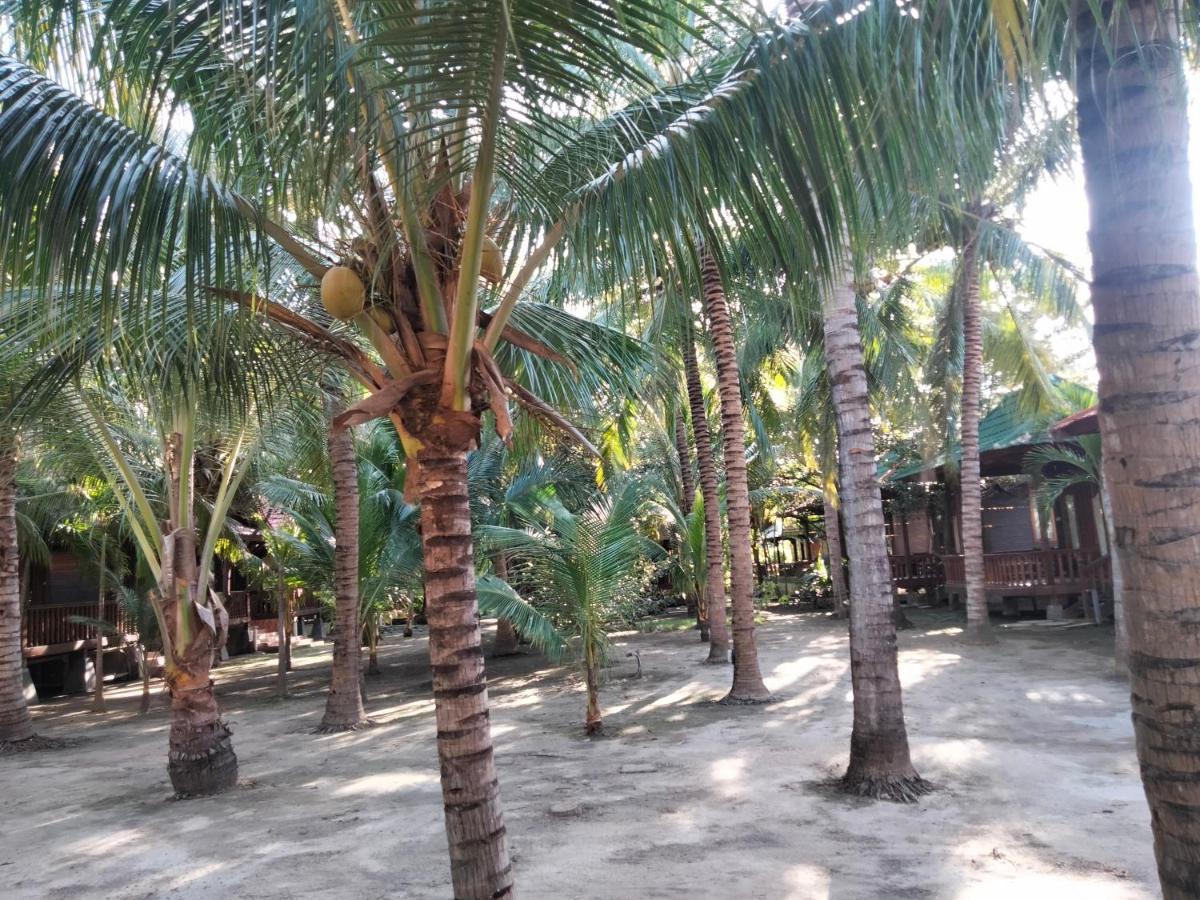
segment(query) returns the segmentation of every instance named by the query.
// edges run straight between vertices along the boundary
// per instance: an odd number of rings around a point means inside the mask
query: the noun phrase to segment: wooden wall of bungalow
[[[1023,470],[1025,455],[1042,440],[1033,440],[981,453],[981,471],[984,481],[982,517],[986,587],[990,606],[1009,614],[1066,607],[1093,618],[1103,618],[1110,608],[1111,567],[1101,499],[1097,485],[1076,485],[1060,496],[1047,516],[1040,513],[1032,480]],[[962,498],[956,482],[948,484],[941,466],[884,486],[889,550],[894,584],[899,591],[936,593],[954,605],[965,600],[960,511]],[[1085,411],[1050,429],[1055,440],[1069,438],[1095,428],[1095,415],[1088,419]],[[929,500],[923,505],[912,500],[923,493]]]
[[[47,565],[27,564],[22,566],[22,649],[32,679],[41,696],[90,690],[93,683],[93,662],[98,636],[95,620],[107,621],[111,630],[98,638],[103,641],[106,673],[116,678],[137,674],[138,623],[109,591],[101,609],[97,576],[77,555],[65,549],[52,550]],[[213,588],[222,594],[231,621],[227,649],[231,655],[255,651],[267,643],[274,643],[277,630],[277,610],[275,597],[255,588],[235,566],[218,557],[214,565]],[[292,612],[300,621],[292,626],[300,629],[311,628],[319,612],[315,601],[301,596],[292,600]],[[243,535],[251,549],[255,549],[253,535]]]

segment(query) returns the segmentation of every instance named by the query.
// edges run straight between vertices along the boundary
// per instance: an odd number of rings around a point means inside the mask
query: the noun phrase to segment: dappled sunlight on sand
[[[336,797],[359,796],[371,796],[387,793],[393,793],[413,786],[438,784],[439,779],[436,772],[393,771],[384,773],[368,775],[341,782],[332,792]]]
[[[1011,834],[998,829],[960,843],[951,850],[962,866],[983,876],[973,884],[959,888],[951,895],[958,900],[1009,900],[1015,896],[1025,900],[1057,900],[1076,897],[1091,900],[1127,900],[1146,896],[1134,886],[1120,883],[1123,874],[1118,870],[1064,854],[1047,853],[1050,848],[1039,850],[1021,844]]]
[[[97,857],[106,856],[136,844],[143,836],[142,829],[127,828],[103,832],[72,843],[66,849],[73,854]]]
[[[188,871],[176,877],[168,883],[171,890],[180,890],[200,880],[219,872],[226,863],[222,860],[190,867]]]
[[[1079,691],[1058,691],[1042,689],[1028,691],[1024,693],[1025,698],[1033,702],[1046,703],[1079,703],[1102,706],[1107,704],[1105,700],[1092,694]]]
[[[960,654],[931,650],[909,650],[899,654],[899,671],[902,684],[906,689],[938,674],[947,667],[959,663],[962,658]]]
[[[956,767],[965,765],[988,753],[987,745],[983,741],[974,739],[952,739],[948,740],[922,741],[920,748],[921,759],[931,761],[939,766]]]
[[[789,893],[785,894],[791,900],[827,900],[830,896],[830,876],[827,870],[822,867],[814,865],[799,865],[791,868],[784,874],[784,883]]]

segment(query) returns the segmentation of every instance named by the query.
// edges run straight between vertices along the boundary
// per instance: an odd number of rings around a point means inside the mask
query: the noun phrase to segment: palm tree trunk
[[[693,433],[696,450],[701,495],[703,499],[707,574],[705,583],[704,618],[708,625],[709,652],[706,663],[722,665],[729,663],[730,643],[726,617],[726,603],[724,585],[724,550],[714,454],[705,405],[689,312],[683,329],[682,342],[683,358]]]
[[[898,668],[891,582],[887,555],[881,495],[876,473],[876,456],[852,276],[846,276],[846,283],[835,285],[826,298],[824,319],[825,347],[832,399],[837,421],[841,496],[846,525],[846,542],[851,571],[850,634],[851,670],[854,714],[849,767],[842,782],[849,793],[908,802],[929,789],[910,762]]]
[[[145,644],[140,644],[140,670],[142,682],[142,692],[140,700],[139,711],[140,714],[145,714],[149,712],[151,707],[151,681],[148,654]]]
[[[733,613],[733,639],[734,673],[732,687],[724,702],[735,703],[753,703],[767,701],[770,696],[761,676],[755,639],[753,590],[754,582],[750,527],[750,507],[745,452],[745,433],[740,381],[733,332],[721,276],[713,256],[705,250],[702,255],[702,298],[714,347],[722,413],[722,427],[729,533],[731,594]]]
[[[33,738],[35,733],[32,720],[26,703],[23,678],[24,660],[22,643],[19,562],[16,516],[16,488],[15,484],[16,450],[11,440],[4,440],[0,445],[0,742],[17,742]]]
[[[378,649],[379,635],[377,623],[373,622],[368,627],[368,634],[369,648],[367,674],[371,676],[377,676],[381,674],[378,658]]]
[[[287,698],[290,694],[287,675],[290,665],[288,641],[288,610],[286,582],[283,567],[280,563],[276,568],[278,581],[277,592],[277,631],[278,651],[276,685],[277,695],[281,698]]]
[[[425,608],[428,624],[442,788],[454,895],[461,900],[512,897],[513,879],[493,751],[475,583],[466,451],[437,450],[432,446],[420,456],[421,517],[425,572]]]
[[[369,724],[363,704],[361,692],[361,630],[359,620],[359,506],[357,466],[351,433],[347,428],[331,427],[329,438],[335,509],[335,634],[330,688],[325,711],[319,730],[325,732],[353,730]]]
[[[680,485],[681,493],[679,507],[685,517],[692,512],[695,494],[695,485],[692,466],[690,446],[687,437],[685,418],[681,410],[676,410],[674,418],[674,436],[681,477]]]
[[[848,593],[846,581],[841,536],[839,506],[835,488],[831,479],[827,479],[823,496],[823,513],[829,562],[829,570],[833,599],[833,614],[835,618],[845,618],[848,614]]]
[[[1151,812],[1161,886],[1166,900],[1193,898],[1200,879],[1200,623],[1200,433],[1200,299],[1188,158],[1188,109],[1177,5],[1150,0],[1130,0],[1123,4],[1078,4],[1076,85],[1079,130],[1091,219],[1089,237],[1093,263],[1092,296],[1104,465],[1123,586],[1135,733],[1142,777]]]
[[[1124,587],[1120,561],[1116,552],[1116,532],[1113,526],[1112,507],[1106,479],[1102,475],[1100,486],[1100,495],[1110,562],[1113,603],[1114,629],[1114,670],[1117,675],[1128,678],[1128,632],[1125,620],[1123,597]]]
[[[597,667],[594,662],[589,661],[585,667],[587,699],[587,707],[585,725],[585,733],[590,736],[603,734],[603,725],[598,690],[598,676]]]
[[[104,649],[105,635],[103,626],[97,626],[96,631],[94,711],[100,713],[106,712],[104,692]],[[99,560],[99,580],[97,620],[104,623],[105,609],[105,593],[104,576],[107,539],[107,535],[103,535]]]
[[[674,437],[680,473],[680,490],[679,507],[684,517],[689,516],[693,509],[696,489],[691,458],[691,449],[688,439],[685,417],[682,409],[677,407],[674,414]],[[693,591],[687,589],[685,596],[689,612],[695,616],[701,642],[708,642],[710,637],[707,619],[702,613],[702,605],[699,597],[694,596]],[[681,543],[687,538],[680,537]]]
[[[496,635],[491,656],[496,657],[510,656],[519,652],[519,637],[511,620],[506,618],[500,618],[497,622]],[[493,570],[497,577],[507,582],[508,577],[507,558],[503,552],[498,552],[492,556]]]
[[[195,600],[197,585],[197,558],[196,533],[191,527],[179,527],[165,537],[162,593],[164,618],[172,649],[167,665],[166,680],[171,694],[171,725],[169,737],[168,772],[177,797],[205,796],[229,790],[236,785],[238,770],[237,758],[233,750],[230,731],[221,719],[210,676],[215,633],[200,617]]]
[[[980,473],[979,434],[983,349],[979,290],[978,227],[969,225],[960,256],[959,288],[963,306],[964,349],[961,404],[961,470],[960,474],[961,524],[966,597],[966,620],[965,638],[973,642],[989,643],[995,640],[989,621],[984,578],[982,515],[982,485]]]

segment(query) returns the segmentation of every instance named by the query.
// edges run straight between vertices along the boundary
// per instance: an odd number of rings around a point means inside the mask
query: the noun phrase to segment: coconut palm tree
[[[496,526],[484,529],[485,540],[519,553],[531,583],[545,586],[537,609],[553,623],[567,646],[578,659],[584,678],[586,698],[585,734],[598,735],[604,731],[599,695],[601,672],[609,650],[607,630],[621,615],[620,604],[636,578],[634,571],[639,562],[662,554],[661,547],[638,531],[639,520],[649,505],[648,483],[631,478],[607,491],[596,492],[578,512],[559,511],[546,529],[518,530]]]
[[[709,649],[706,662],[718,665],[728,664],[730,645],[726,615],[724,552],[714,446],[708,423],[708,416],[696,353],[694,335],[690,314],[683,318],[681,341],[683,366],[697,459],[700,491],[700,507],[704,516],[705,554],[706,571],[702,603],[709,634]]]
[[[459,0],[420,7],[298,3],[269,8],[233,3],[36,4],[12,0],[12,46],[21,59],[0,60],[0,224],[5,260],[30,260],[39,287],[58,280],[58,297],[95,287],[111,308],[118,288],[150,310],[167,257],[187,256],[183,290],[196,304],[232,299],[337,354],[372,395],[341,422],[386,415],[400,431],[413,472],[409,489],[422,500],[432,654],[453,879],[458,896],[501,896],[512,890],[478,648],[465,457],[477,439],[480,412],[493,409],[499,432],[509,432],[508,399],[567,429],[562,415],[492,364],[503,341],[551,357],[543,341],[519,328],[515,310],[531,278],[553,256],[575,273],[601,259],[619,280],[652,272],[665,256],[698,269],[692,235],[704,234],[715,255],[730,232],[758,223],[762,255],[800,275],[836,258],[853,173],[885,194],[934,157],[966,165],[973,155],[968,132],[946,147],[947,121],[996,116],[991,93],[956,79],[953,34],[937,44],[942,54],[918,53],[918,38],[960,26],[958,17],[913,19],[888,6],[836,22],[826,11],[783,24],[686,6],[637,0],[565,5]],[[282,267],[279,250],[291,256],[308,281],[322,280],[329,308],[353,320],[378,357],[324,325],[262,295],[263,269]],[[666,99],[655,95],[649,71],[704,52]],[[484,312],[479,274],[504,280],[495,307]],[[912,111],[902,122],[861,112],[889,106]],[[595,119],[614,97],[631,102],[603,123]],[[56,85],[47,74],[82,87],[86,100]],[[845,66],[850,58],[887,61],[887,66]],[[91,50],[96,35],[120,51]],[[187,113],[186,134],[171,117],[176,109]],[[964,94],[932,86],[962,83]]]
[[[150,598],[158,621],[173,708],[167,768],[178,796],[196,796],[227,790],[236,782],[237,764],[228,729],[220,717],[209,672],[225,637],[224,610],[210,584],[212,560],[239,485],[263,435],[290,391],[284,369],[268,366],[253,351],[265,334],[263,322],[222,313],[202,321],[178,296],[168,295],[164,305],[175,317],[151,327],[130,320],[106,348],[102,334],[106,324],[96,317],[89,332],[56,338],[46,333],[38,311],[18,302],[4,311],[5,354],[23,354],[37,361],[22,392],[20,410],[45,408],[55,401],[69,409],[72,419],[60,431],[63,439],[89,451],[121,509],[127,527],[157,585]],[[276,343],[294,364],[312,370],[312,356],[303,348]],[[194,343],[194,326],[205,326],[208,337],[202,349]]]

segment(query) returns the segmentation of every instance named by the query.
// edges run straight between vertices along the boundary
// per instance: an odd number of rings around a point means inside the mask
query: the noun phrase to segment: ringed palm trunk
[[[519,651],[519,637],[511,620],[506,618],[499,618],[497,622],[496,635],[491,656],[498,657],[509,656],[515,654]],[[507,559],[503,552],[497,552],[492,559],[493,569],[497,577],[504,581],[508,580]]]
[[[361,693],[361,630],[359,620],[359,536],[357,467],[351,432],[346,428],[332,427],[329,442],[335,505],[335,634],[330,688],[325,711],[319,730],[326,732],[353,730],[368,724]]]
[[[983,349],[979,289],[978,226],[970,225],[960,257],[960,284],[963,308],[964,350],[961,404],[961,523],[966,596],[966,639],[986,644],[995,640],[989,621],[987,597],[985,589],[982,514],[982,485],[980,473],[979,434],[980,404]]]
[[[737,703],[763,702],[770,697],[760,671],[755,637],[753,596],[754,576],[750,526],[751,518],[745,452],[745,432],[740,382],[733,332],[721,276],[712,253],[704,252],[701,259],[702,295],[714,347],[722,414],[722,428],[729,532],[731,593],[733,613],[733,641],[734,673],[732,687],[724,702]]]
[[[197,612],[197,550],[196,533],[191,527],[180,527],[166,536],[163,573],[163,611],[167,632],[171,637],[172,651],[166,665],[166,679],[171,699],[171,725],[169,737],[168,772],[177,797],[205,796],[229,790],[236,785],[238,770],[237,758],[233,750],[230,731],[221,718],[210,675],[215,644],[214,633]]]
[[[876,473],[876,458],[854,288],[849,274],[843,284],[834,285],[826,298],[824,316],[825,350],[837,427],[841,498],[846,527],[846,548],[850,563],[851,596],[849,618],[853,714],[850,761],[842,783],[849,793],[908,802],[929,789],[911,764],[904,718],[898,667],[891,580],[886,547],[882,500]]]
[[[714,456],[689,314],[689,318],[684,327],[682,346],[684,367],[697,460],[700,488],[704,510],[706,573],[704,605],[709,638],[709,652],[706,663],[722,665],[729,663],[730,642],[726,616],[726,604],[724,584],[724,549]]]
[[[468,485],[466,451],[429,445],[420,455],[421,519],[425,574],[425,610],[428,624],[442,790],[455,898],[479,899],[513,897],[513,880],[493,751],[475,581]]]
[[[15,742],[29,740],[35,736],[33,723],[26,702],[23,677],[24,663],[21,630],[21,614],[19,560],[15,505],[16,501],[15,471],[16,467],[16,450],[10,439],[0,442],[0,742]]]
[[[846,581],[841,537],[839,505],[834,486],[827,480],[823,494],[823,514],[825,526],[827,549],[829,560],[829,570],[833,599],[833,613],[835,618],[845,618],[848,614],[848,593]]]
[[[105,634],[102,626],[97,626],[96,631],[94,711],[101,713],[106,712],[106,708],[104,692],[104,652]],[[98,592],[98,610],[97,619],[102,623],[105,618],[105,593],[104,578],[107,534],[102,539],[99,563],[99,576],[100,586]]]
[[[1143,782],[1151,812],[1159,877],[1166,900],[1193,898],[1200,883],[1200,617],[1200,370],[1200,297],[1188,161],[1188,110],[1177,6],[1153,0],[1128,0],[1115,15],[1109,5],[1076,4],[1078,126],[1091,216],[1089,238],[1093,262],[1094,347],[1098,366],[1104,475],[1110,498],[1127,628],[1134,725]]]

